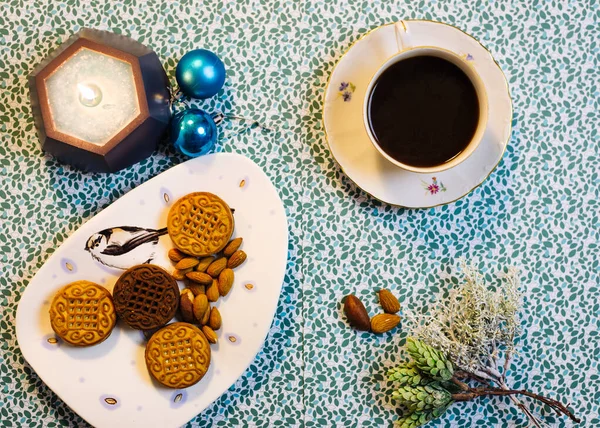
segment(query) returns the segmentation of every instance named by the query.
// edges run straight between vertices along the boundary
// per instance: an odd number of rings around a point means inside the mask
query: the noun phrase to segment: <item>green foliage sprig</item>
[[[547,405],[558,413],[565,415],[575,422],[580,422],[568,408],[560,402],[526,390],[512,390],[507,384],[506,374],[512,357],[516,354],[515,340],[520,330],[518,315],[521,305],[517,270],[510,270],[505,276],[501,287],[491,290],[475,267],[463,261],[461,265],[465,280],[449,292],[449,296],[436,302],[425,315],[407,314],[408,323],[413,326],[414,336],[407,339],[407,351],[412,360],[388,371],[389,380],[398,383],[398,388],[392,392],[392,397],[406,409],[406,414],[396,422],[401,428],[412,428],[420,426],[442,415],[452,403],[471,400],[481,396],[499,395],[508,396],[519,409],[524,412],[534,426],[541,428],[543,423],[518,396],[525,396]],[[500,367],[501,356],[504,361]]]

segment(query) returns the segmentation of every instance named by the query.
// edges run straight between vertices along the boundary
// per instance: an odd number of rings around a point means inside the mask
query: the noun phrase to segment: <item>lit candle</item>
[[[154,150],[170,119],[168,79],[156,54],[146,47],[130,38],[103,31],[84,29],[66,42],[39,66],[30,77],[30,91],[33,110],[42,147],[63,161],[91,171],[114,171],[130,165],[150,155]]]
[[[140,113],[132,67],[129,63],[86,48],[81,48],[46,79],[47,94],[50,110],[56,130],[97,145],[104,145]]]
[[[79,100],[81,104],[87,107],[94,107],[100,104],[102,100],[102,92],[98,86],[92,83],[84,84],[86,83],[78,83],[77,87],[79,91]]]

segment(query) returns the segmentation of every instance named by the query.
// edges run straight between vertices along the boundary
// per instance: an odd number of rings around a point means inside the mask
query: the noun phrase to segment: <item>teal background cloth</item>
[[[116,174],[83,174],[44,155],[39,149],[28,98],[27,75],[51,51],[83,26],[125,33],[156,50],[173,82],[177,59],[192,48],[209,48],[222,58],[228,71],[225,87],[217,96],[194,105],[210,112],[220,111],[257,120],[273,130],[270,134],[255,129],[240,133],[244,124],[226,120],[216,150],[244,154],[266,170],[285,203],[290,228],[289,259],[284,287],[270,334],[251,366],[225,394],[187,425],[192,426],[378,427],[390,425],[399,413],[388,395],[393,387],[384,380],[385,370],[404,358],[405,328],[377,336],[350,330],[341,312],[340,298],[349,293],[358,293],[372,314],[379,309],[374,290],[386,286],[400,297],[404,309],[420,311],[451,285],[459,256],[475,261],[493,282],[497,271],[508,265],[520,266],[524,300],[519,352],[510,369],[509,383],[570,403],[585,427],[599,426],[600,380],[597,367],[600,360],[599,220],[600,6],[592,0],[464,1],[279,0],[247,1],[39,1],[5,0],[0,5],[0,302],[2,306],[0,353],[0,426],[83,426],[87,425],[45,386],[24,360],[16,343],[14,322],[17,304],[29,280],[65,239],[83,223],[132,188],[185,159],[164,144],[151,158]],[[321,108],[326,81],[337,60],[361,35],[382,24],[410,18],[443,21],[468,32],[488,47],[507,75],[514,104],[513,132],[507,151],[497,169],[482,186],[454,204],[421,211],[397,208],[375,201],[356,187],[332,159],[323,130]],[[504,398],[493,397],[455,405],[432,426],[527,426],[526,418]],[[534,405],[550,426],[571,426],[565,418]]]

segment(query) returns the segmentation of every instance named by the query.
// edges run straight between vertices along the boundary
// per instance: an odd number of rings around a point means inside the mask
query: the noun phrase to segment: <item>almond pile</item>
[[[378,334],[384,333],[393,329],[400,323],[401,317],[395,314],[400,310],[400,304],[398,300],[389,290],[382,289],[378,292],[380,305],[381,305],[385,313],[378,314],[370,318],[368,313],[362,302],[354,295],[349,295],[344,298],[344,312],[351,326],[359,330],[368,331]]]
[[[192,257],[176,249],[169,250],[168,257],[175,265],[175,269],[172,275],[175,279],[185,281],[186,287],[181,291],[179,308],[182,319],[186,322],[199,325],[210,343],[217,343],[217,336],[215,331],[221,328],[222,321],[220,313],[216,307],[211,307],[210,303],[216,302],[219,298],[227,295],[231,290],[234,280],[234,269],[243,264],[247,257],[246,253],[240,249],[243,239],[235,238],[229,242],[220,255],[201,258]]]

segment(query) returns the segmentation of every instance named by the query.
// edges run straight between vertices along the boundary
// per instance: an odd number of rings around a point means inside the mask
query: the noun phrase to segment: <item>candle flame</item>
[[[88,100],[92,100],[96,97],[96,93],[93,89],[88,86],[84,84],[77,84],[77,88],[78,88],[80,92],[82,97]]]
[[[80,83],[76,85],[79,92],[79,100],[84,106],[89,107],[94,107],[100,104],[102,97],[102,93],[99,87],[93,83],[85,84]]]

